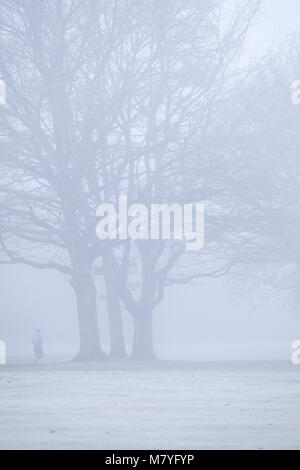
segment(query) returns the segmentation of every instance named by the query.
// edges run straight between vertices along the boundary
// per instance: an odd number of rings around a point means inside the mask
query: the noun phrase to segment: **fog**
[[[300,290],[299,213],[300,197],[299,133],[300,117],[300,0],[0,0],[0,449],[299,449]]]
[[[290,357],[290,347],[296,332],[300,330],[300,317],[295,311],[291,311],[284,299],[260,299],[254,306],[253,299],[255,292],[242,292],[238,297],[228,284],[228,278],[224,277],[219,279],[207,279],[199,281],[194,285],[170,287],[166,292],[164,301],[156,309],[154,319],[154,329],[155,347],[161,357],[191,359],[219,360],[260,359],[286,359]],[[76,305],[68,276],[59,275],[54,271],[41,271],[25,266],[0,266],[1,284],[0,311],[1,337],[6,341],[9,355],[31,354],[31,338],[37,327],[43,332],[47,353],[52,354],[74,354],[78,344],[78,329],[76,317]],[[246,63],[260,60],[268,49],[275,49],[292,33],[300,30],[299,21],[300,7],[297,0],[283,1],[264,1],[262,12],[247,37],[243,51],[242,62]],[[105,350],[109,350],[107,307],[104,299],[99,293],[98,298],[101,339]],[[127,349],[129,350],[133,332],[132,319],[123,308],[123,316]]]
[[[279,303],[271,300],[256,307],[246,294],[235,299],[225,282],[206,280],[195,286],[171,288],[167,295],[163,305],[155,313],[154,325],[156,345],[161,357],[168,358],[214,361],[219,360],[243,360],[266,359],[289,360],[291,355],[291,345],[295,338],[295,334],[300,328],[300,319],[297,313],[287,309],[284,302]],[[45,273],[41,275],[30,268],[6,268],[2,277],[1,312],[1,332],[7,343],[11,355],[31,354],[31,339],[36,327],[42,330],[48,354],[71,356],[75,354],[78,342],[78,331],[76,319],[76,307],[68,281],[53,273]],[[104,302],[99,299],[99,305],[102,309],[100,319],[102,338],[106,350],[109,350],[107,310]],[[126,327],[127,349],[130,349],[130,342],[133,332],[130,318],[124,311],[124,320]],[[188,294],[189,304],[184,300]]]

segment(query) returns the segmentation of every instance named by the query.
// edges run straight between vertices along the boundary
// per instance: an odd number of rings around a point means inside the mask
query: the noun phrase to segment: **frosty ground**
[[[76,365],[70,364],[33,366],[15,365],[0,369],[0,449],[203,449],[300,449],[300,368],[284,362],[230,363],[196,363],[159,362],[152,364],[130,364]]]

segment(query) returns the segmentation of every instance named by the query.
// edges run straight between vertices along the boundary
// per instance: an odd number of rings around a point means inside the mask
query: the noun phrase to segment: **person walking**
[[[38,329],[37,329],[33,337],[32,341],[34,352],[35,358],[38,360],[42,359],[44,356],[43,347],[43,343],[41,333],[42,332]]]

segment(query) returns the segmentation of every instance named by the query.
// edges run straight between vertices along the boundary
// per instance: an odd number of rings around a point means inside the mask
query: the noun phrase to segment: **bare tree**
[[[95,234],[95,214],[105,184],[100,172],[109,156],[101,159],[102,152],[107,150],[107,135],[114,125],[114,115],[122,102],[122,96],[116,103],[116,97],[109,94],[109,84],[102,84],[110,65],[111,51],[120,40],[122,28],[118,29],[113,22],[117,1],[109,7],[108,2],[78,1],[17,1],[1,2],[1,73],[8,89],[8,105],[1,110],[1,229],[2,263],[24,263],[39,269],[54,269],[70,276],[77,300],[80,336],[80,350],[77,360],[97,360],[104,357],[100,347],[97,320],[96,290],[92,277],[92,267],[94,260],[103,253]],[[103,26],[103,13],[108,9],[107,28]],[[123,9],[122,22],[126,22]]]
[[[80,336],[79,360],[98,360],[104,357],[100,344],[97,322],[97,293],[94,279],[95,267],[100,265],[100,273],[104,280],[111,325],[111,354],[121,358],[125,352],[122,328],[120,299],[133,316],[135,323],[134,357],[153,357],[152,326],[153,309],[162,300],[166,284],[179,280],[169,274],[183,255],[181,247],[168,242],[125,242],[117,246],[112,241],[102,242],[96,238],[96,208],[102,202],[116,202],[121,194],[127,194],[129,202],[192,202],[202,200],[220,201],[225,188],[217,165],[225,157],[222,167],[230,176],[223,148],[225,139],[232,139],[230,132],[215,144],[215,137],[222,129],[223,111],[230,113],[234,101],[230,97],[239,81],[236,64],[241,46],[261,2],[244,0],[233,11],[231,2],[198,0],[161,2],[157,0],[26,0],[1,0],[0,53],[0,73],[7,85],[8,104],[1,108],[0,127],[1,162],[0,169],[1,263],[23,263],[39,269],[54,269],[70,277],[77,301]],[[181,280],[187,281],[193,276],[189,260]]]
[[[232,174],[234,165],[237,171],[236,161],[230,160],[229,168],[227,151],[233,140],[233,129],[240,115],[234,108],[239,97],[236,91],[240,83],[245,80],[245,74],[239,73],[236,64],[243,41],[259,7],[259,2],[254,3],[244,2],[227,23],[223,2],[188,2],[183,6],[182,2],[175,2],[166,10],[160,11],[160,16],[150,17],[156,33],[151,36],[152,65],[143,82],[142,101],[137,101],[135,96],[131,99],[129,111],[131,117],[127,140],[130,155],[137,155],[136,161],[132,162],[128,171],[127,187],[118,193],[127,194],[130,202],[141,202],[147,205],[154,203],[181,203],[207,201],[215,208],[226,194],[228,182]],[[186,282],[205,275],[215,276],[227,273],[233,262],[230,258],[222,259],[217,251],[217,242],[220,238],[220,216],[214,209],[209,217],[211,241],[205,255],[187,256],[180,245],[163,241],[146,241],[128,242],[121,253],[117,251],[115,263],[110,259],[109,265],[114,267],[114,276],[118,281],[118,289],[123,302],[133,317],[135,325],[135,333],[132,353],[135,358],[153,358],[152,318],[154,309],[163,299],[165,287],[176,282]],[[225,114],[227,122],[223,124]],[[221,219],[224,223],[224,212]]]
[[[300,225],[298,213],[299,201],[299,127],[300,107],[292,103],[292,85],[299,75],[300,55],[300,46],[299,37],[295,36],[282,46],[279,52],[270,51],[256,70],[248,86],[248,92],[244,100],[244,119],[240,122],[237,136],[242,134],[247,147],[241,157],[241,169],[234,182],[236,193],[236,204],[231,203],[236,222],[223,252],[236,262],[233,271],[235,281],[249,287],[258,298],[260,291],[266,299],[266,293],[272,296],[283,295],[286,304],[288,298],[295,306],[299,305],[299,275],[298,234]]]

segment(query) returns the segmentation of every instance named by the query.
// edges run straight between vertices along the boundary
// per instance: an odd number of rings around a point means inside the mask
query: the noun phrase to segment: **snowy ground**
[[[0,369],[0,449],[249,449],[300,449],[300,368],[284,363],[170,363],[162,362],[154,366],[149,364],[139,365],[126,364],[122,365],[54,365],[37,367],[16,365]]]

